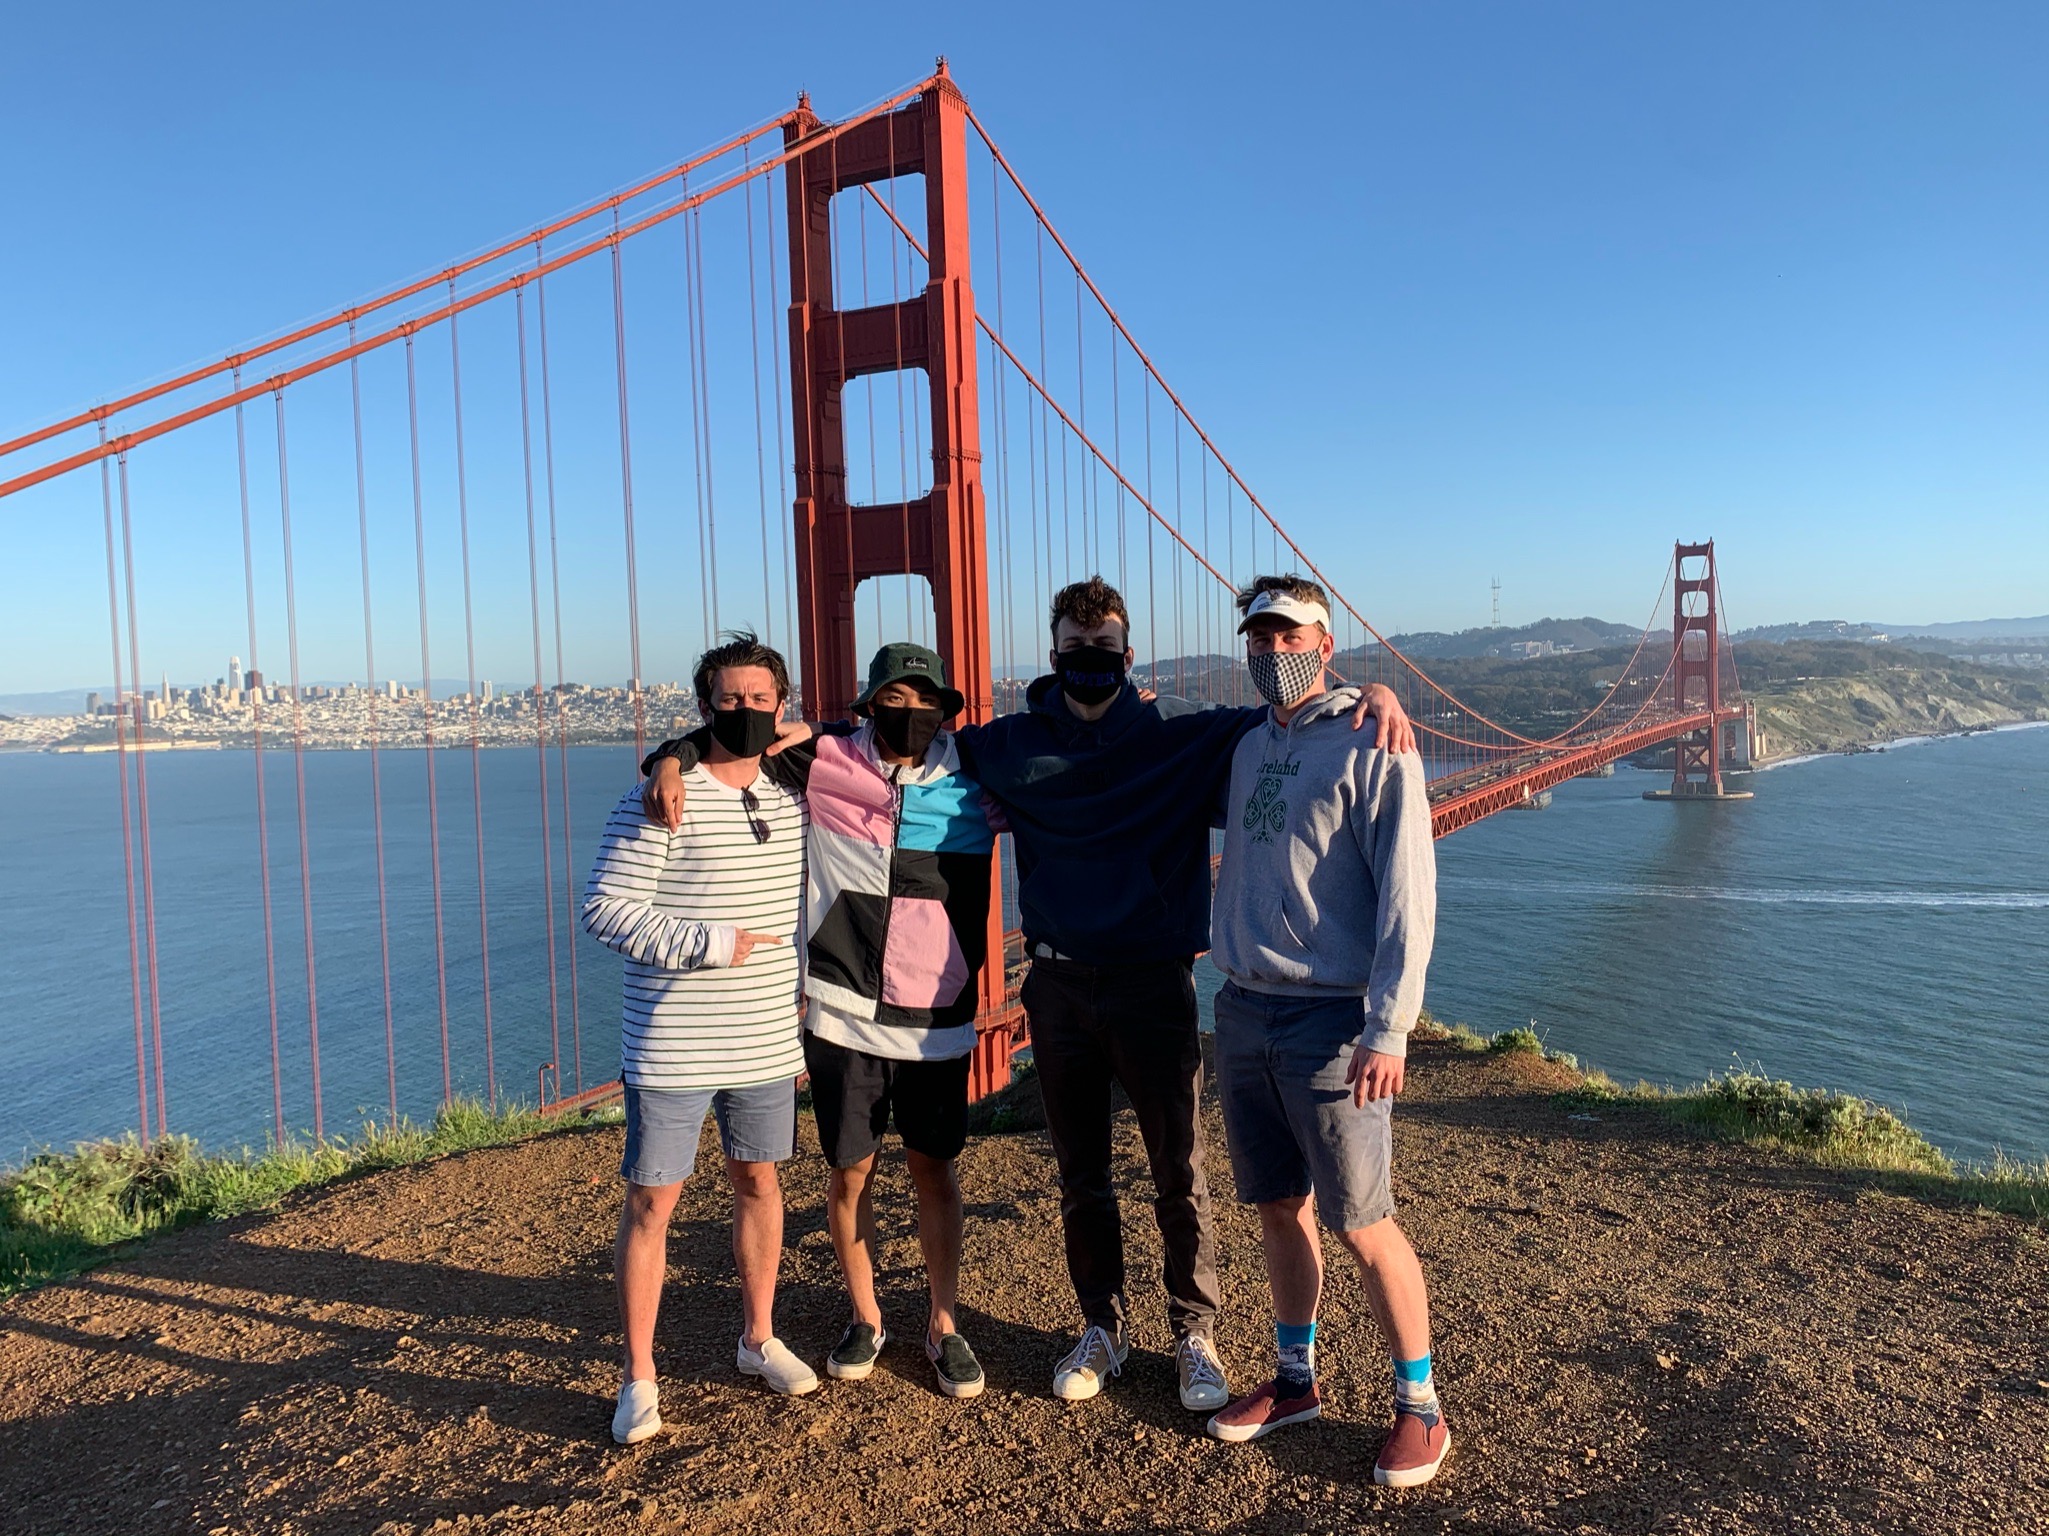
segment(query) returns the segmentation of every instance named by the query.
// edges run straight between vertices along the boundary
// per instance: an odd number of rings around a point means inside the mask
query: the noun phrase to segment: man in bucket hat
[[[811,815],[803,931],[807,940],[803,1047],[822,1148],[829,1164],[828,1223],[854,1315],[826,1365],[834,1379],[859,1380],[870,1375],[888,1336],[874,1286],[874,1173],[882,1136],[894,1120],[917,1197],[929,1296],[925,1348],[942,1394],[970,1399],[983,1391],[983,1374],[956,1318],[964,1212],[954,1164],[965,1142],[968,1069],[976,1038],[977,977],[986,958],[993,833],[981,786],[963,773],[949,722],[966,702],[947,682],[943,659],[925,646],[900,641],[880,648],[871,663],[852,730],[823,734],[763,760],[771,778],[805,795]],[[687,769],[709,743],[700,733],[663,747]]]

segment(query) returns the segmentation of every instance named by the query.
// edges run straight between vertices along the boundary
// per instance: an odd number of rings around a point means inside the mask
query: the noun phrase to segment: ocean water
[[[1737,1064],[1889,1103],[1953,1154],[2049,1156],[2049,729],[1898,745],[1886,752],[1797,762],[1754,776],[1752,802],[1680,807],[1640,799],[1662,777],[1633,771],[1561,785],[1549,810],[1499,815],[1440,843],[1440,916],[1428,1006],[1487,1033],[1532,1022],[1548,1043],[1624,1079],[1682,1084]],[[574,748],[568,754],[569,850],[564,854],[562,758],[548,752],[544,840],[540,764],[532,749],[441,752],[433,761],[443,911],[437,952],[426,753],[380,754],[393,1067],[389,1067],[370,754],[314,751],[303,758],[323,1124],[331,1134],[387,1112],[393,1075],[401,1112],[429,1115],[446,1082],[458,1092],[485,1094],[487,1041],[499,1093],[533,1097],[539,1064],[559,1060],[565,1091],[616,1072],[618,962],[572,930],[570,888],[580,889],[605,813],[634,776],[629,748]],[[135,1024],[114,758],[0,754],[0,1161],[137,1124]],[[260,1143],[273,1127],[271,1016],[251,753],[152,753],[149,768],[164,1092],[170,1127],[216,1146]],[[314,1122],[297,772],[287,749],[265,753],[277,1026],[285,1122],[301,1131]],[[481,792],[489,986],[479,908],[477,784]]]

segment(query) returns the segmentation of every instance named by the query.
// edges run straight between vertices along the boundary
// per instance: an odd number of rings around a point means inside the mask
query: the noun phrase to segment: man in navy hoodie
[[[1052,602],[1050,673],[1029,685],[1026,711],[955,730],[962,769],[999,801],[1013,833],[1023,934],[1031,966],[1023,994],[1060,1185],[1065,1254],[1085,1327],[1055,1371],[1053,1393],[1067,1401],[1094,1397],[1127,1357],[1124,1243],[1112,1172],[1112,1085],[1125,1089],[1141,1131],[1153,1179],[1181,1403],[1191,1411],[1215,1411],[1230,1399],[1211,1337],[1219,1301],[1199,1110],[1202,1072],[1192,960],[1209,948],[1211,823],[1238,739],[1265,717],[1265,709],[1200,709],[1180,699],[1147,699],[1128,681],[1130,618],[1121,594],[1098,576],[1064,587]],[[1378,719],[1384,737],[1414,741],[1407,719],[1390,690],[1369,689],[1353,720]],[[649,813],[677,793],[663,746],[650,761]]]

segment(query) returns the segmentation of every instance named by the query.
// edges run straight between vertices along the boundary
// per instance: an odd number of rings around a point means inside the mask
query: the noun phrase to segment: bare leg
[[[846,1285],[855,1320],[881,1329],[881,1316],[874,1285],[873,1255],[876,1238],[873,1204],[873,1176],[876,1154],[849,1167],[830,1170],[828,1193],[828,1220],[830,1235]]]
[[[936,1345],[943,1335],[958,1331],[956,1314],[964,1221],[962,1200],[954,1163],[936,1159],[906,1148],[907,1164],[916,1189],[919,1211],[918,1229],[931,1298],[927,1341]]]
[[[1357,1260],[1369,1304],[1395,1359],[1417,1360],[1431,1351],[1427,1292],[1420,1264],[1412,1247],[1391,1216],[1364,1228],[1336,1234],[1338,1240]]]
[[[740,1284],[746,1344],[756,1350],[773,1335],[773,1301],[783,1239],[784,1207],[774,1162],[740,1162],[728,1159],[726,1165],[735,1196],[733,1251]]]
[[[1257,1208],[1261,1223],[1262,1243],[1272,1291],[1275,1318],[1282,1324],[1301,1326],[1315,1321],[1323,1275],[1320,1243],[1309,1196],[1260,1203]]]
[[[665,1186],[646,1186],[628,1183],[615,1243],[615,1278],[622,1325],[625,1380],[654,1380],[657,1374],[652,1355],[654,1329],[666,1265],[666,1230],[682,1187],[681,1181]]]

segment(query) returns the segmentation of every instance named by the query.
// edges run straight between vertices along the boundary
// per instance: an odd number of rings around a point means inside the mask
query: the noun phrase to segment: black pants
[[[1192,963],[1184,960],[1112,967],[1035,958],[1022,992],[1051,1141],[1061,1179],[1061,1210],[1067,1263],[1084,1319],[1117,1332],[1126,1322],[1124,1253],[1118,1202],[1112,1183],[1111,1093],[1113,1081],[1123,1087],[1133,1106],[1147,1152],[1155,1189],[1154,1211],[1162,1234],[1169,1317],[1176,1337],[1211,1333],[1218,1304],[1218,1284],[1198,1107],[1202,1075]]]

